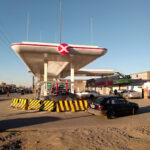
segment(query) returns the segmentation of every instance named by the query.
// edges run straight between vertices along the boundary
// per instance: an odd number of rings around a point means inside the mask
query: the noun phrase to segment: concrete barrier
[[[45,100],[43,103],[43,110],[48,111],[49,111],[49,112],[54,110],[55,106],[55,102],[53,101],[47,100],[49,101]]]
[[[64,112],[68,111],[73,112],[82,111],[86,111],[88,106],[87,100],[63,100],[65,101],[59,100],[60,101],[56,102],[56,112]]]
[[[28,99],[24,99],[14,98],[13,97],[12,102],[10,106],[15,108],[19,108],[25,110],[29,109],[28,108]]]
[[[18,102],[18,98],[12,98],[12,102],[10,106],[12,107],[16,107],[16,106]]]
[[[67,111],[73,112],[82,111],[86,111],[88,106],[87,100],[60,100],[56,101],[50,100],[35,100],[29,99],[31,100],[25,99],[13,98],[12,100],[11,107],[19,108],[25,110],[36,110],[43,111],[41,110],[48,111],[65,112],[69,112]]]
[[[29,104],[28,110],[41,110],[41,100],[34,100],[30,99]]]

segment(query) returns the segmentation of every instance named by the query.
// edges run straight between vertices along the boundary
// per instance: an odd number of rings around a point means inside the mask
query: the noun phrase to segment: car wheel
[[[90,95],[90,98],[93,99],[95,97],[92,95]]]
[[[115,117],[115,112],[114,111],[111,111],[107,112],[107,118],[110,119],[114,119]]]
[[[133,109],[132,107],[132,115],[135,115],[137,111],[138,110],[134,107]]]
[[[94,97],[93,95],[90,95],[90,99],[93,103]]]

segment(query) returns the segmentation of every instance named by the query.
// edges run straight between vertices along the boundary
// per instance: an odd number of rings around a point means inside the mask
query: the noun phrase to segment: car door
[[[112,109],[111,99],[107,98],[105,98],[102,104],[103,108],[103,110],[107,110],[105,111],[109,110],[108,111]]]
[[[116,97],[112,98],[111,99],[111,105],[112,109],[111,107],[112,111],[114,111],[116,115],[122,114],[123,110],[122,109],[122,104],[120,104]]]
[[[118,97],[117,100],[120,105],[122,115],[123,114],[129,114],[130,112],[130,106],[129,102],[124,99],[125,98]]]

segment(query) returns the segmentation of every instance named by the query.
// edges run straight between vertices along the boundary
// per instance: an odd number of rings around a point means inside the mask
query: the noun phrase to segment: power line
[[[9,39],[7,35],[0,29],[0,42],[5,46],[7,50],[9,49],[10,50],[9,53],[11,51],[12,52],[11,48],[10,47],[11,43],[12,43]]]
[[[6,48],[10,50],[10,46],[12,42],[13,44],[13,41],[11,40],[7,30],[6,29],[3,23],[1,21],[0,24],[0,38],[1,44],[2,44],[6,47],[8,47]]]
[[[3,35],[8,39],[8,41],[10,41],[12,43],[15,40],[10,35],[7,29],[5,28],[5,25],[2,22],[0,22],[0,26],[2,27],[0,28],[2,33],[3,32]],[[2,29],[4,30],[2,31]],[[8,37],[10,37],[8,38]],[[8,36],[9,35],[9,36]]]
[[[14,38],[11,38],[10,34],[7,33],[9,33],[7,29],[6,29],[4,24],[1,22],[0,23],[0,41],[3,46],[7,48],[5,49],[10,51],[8,52],[12,51],[10,52],[13,53],[14,55],[14,53],[11,49],[11,47],[10,47],[14,40],[11,40]]]
[[[0,29],[1,36],[6,40],[9,44],[13,42],[11,41],[10,40],[6,34],[4,33],[5,32]]]

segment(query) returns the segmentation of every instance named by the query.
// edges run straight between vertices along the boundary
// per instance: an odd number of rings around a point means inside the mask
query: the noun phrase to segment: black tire
[[[92,95],[90,95],[90,98],[93,99],[95,97]]]
[[[132,110],[132,115],[135,115],[137,111],[137,108],[133,107]]]
[[[94,96],[92,95],[90,95],[90,99],[93,103],[94,99]]]
[[[117,116],[115,116],[115,112],[113,111],[108,111],[107,114],[107,118],[109,119],[113,119]]]

